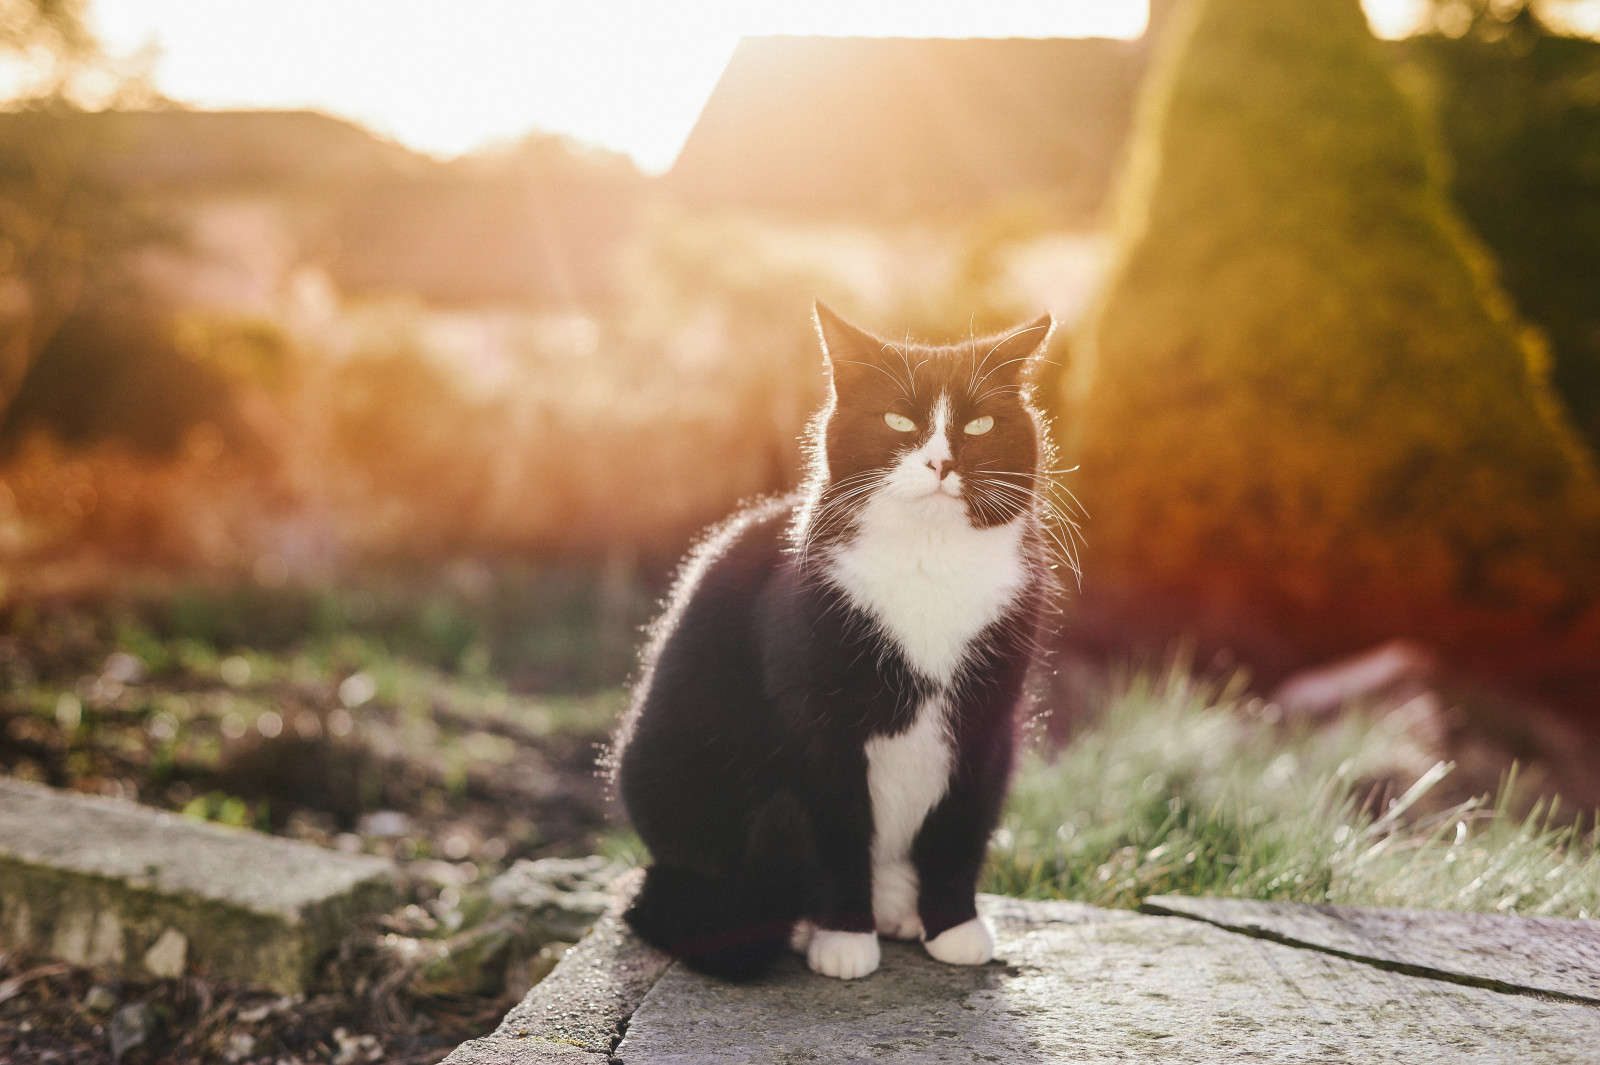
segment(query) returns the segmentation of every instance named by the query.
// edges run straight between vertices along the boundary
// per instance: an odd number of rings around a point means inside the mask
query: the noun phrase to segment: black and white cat
[[[753,506],[712,531],[687,560],[645,653],[641,680],[617,737],[611,766],[629,817],[655,860],[626,919],[643,938],[701,970],[734,978],[754,976],[790,944],[820,973],[845,979],[865,976],[879,965],[878,935],[921,940],[934,959],[976,965],[993,957],[993,934],[975,910],[975,883],[1009,783],[1022,688],[1051,581],[1041,500],[1046,446],[1040,414],[1030,405],[1027,371],[1053,326],[1048,316],[1004,335],[939,347],[887,342],[856,329],[819,304],[815,312],[832,381],[831,397],[810,428],[810,480],[798,495]]]

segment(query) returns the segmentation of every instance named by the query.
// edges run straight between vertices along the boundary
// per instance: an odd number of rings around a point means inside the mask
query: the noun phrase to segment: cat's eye
[[[969,421],[964,427],[964,433],[971,435],[981,435],[991,430],[994,423],[994,417],[987,415]]]
[[[916,429],[916,424],[911,418],[892,412],[886,412],[883,418],[889,427],[899,432],[910,432]]]

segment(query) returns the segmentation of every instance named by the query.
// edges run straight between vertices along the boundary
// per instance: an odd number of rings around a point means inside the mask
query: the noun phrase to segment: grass
[[[989,891],[1034,898],[1067,898],[1105,906],[1128,907],[1151,895],[1169,893],[1322,903],[1451,909],[1578,917],[1600,914],[1600,833],[1561,816],[1558,800],[1520,796],[1514,767],[1496,794],[1454,803],[1442,798],[1452,766],[1428,759],[1418,719],[1402,710],[1378,717],[1352,711],[1319,727],[1276,721],[1276,710],[1226,687],[1208,686],[1175,669],[1164,677],[1135,679],[1108,701],[1099,720],[1053,758],[1033,754],[1021,766],[982,887]]]

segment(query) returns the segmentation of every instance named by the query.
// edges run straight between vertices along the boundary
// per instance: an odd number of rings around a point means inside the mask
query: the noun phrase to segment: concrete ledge
[[[1154,896],[1143,901],[1142,912],[1184,917],[1207,922],[1228,930],[1365,962],[1399,972],[1514,993],[1526,993],[1600,1005],[1600,921],[1483,913],[1316,905],[1200,897]]]
[[[992,1061],[1071,1065],[1204,1065],[1241,1059],[1265,1065],[1404,1061],[1413,1065],[1590,1065],[1600,1044],[1600,1007],[1515,994],[1380,969],[1369,964],[1233,932],[1199,921],[1056,903],[982,898],[979,903],[997,928],[997,962],[970,967],[940,965],[915,944],[885,943],[881,970],[860,981],[827,980],[809,972],[798,957],[785,959],[768,978],[736,987],[672,966],[632,1014],[614,1057],[627,1065],[785,1065],[796,1062],[869,1061],[910,1065]]]
[[[0,942],[40,949],[74,964],[108,965],[170,979],[192,969],[220,978],[292,993],[303,990],[319,958],[337,943],[352,917],[392,907],[398,899],[398,876],[392,862],[374,857],[345,855],[263,834],[192,821],[165,812],[0,778]]]
[[[1589,1065],[1600,1042],[1600,1005],[1442,979],[1217,926],[1207,920],[1103,910],[1082,904],[980,896],[979,906],[995,924],[999,954],[993,964],[968,967],[941,965],[915,944],[885,943],[881,970],[860,981],[829,980],[810,973],[798,957],[786,957],[767,978],[737,986],[695,974],[636,941],[617,918],[622,901],[490,1037],[463,1045],[446,1065],[784,1065],[796,1062],[870,1061],[918,1065],[980,1061],[1112,1065],[1201,1065],[1246,1058],[1261,1065],[1405,1061],[1423,1065]],[[1388,912],[1231,903],[1255,925],[1294,921],[1298,939],[1361,935],[1403,958],[1439,952],[1438,927],[1455,927],[1449,950],[1476,957],[1467,971],[1506,963],[1507,934],[1537,948],[1539,939],[1560,937],[1559,964],[1581,964],[1588,956],[1589,923],[1462,920],[1461,915],[1408,914],[1402,925]],[[1211,909],[1216,900],[1151,900],[1168,911]]]
[[[635,1010],[672,963],[669,957],[639,941],[619,918],[642,880],[642,870],[635,870],[611,886],[617,900],[586,937],[510,1012],[492,1035],[463,1044],[442,1065],[543,1065],[587,1061],[595,1065],[609,1060]]]

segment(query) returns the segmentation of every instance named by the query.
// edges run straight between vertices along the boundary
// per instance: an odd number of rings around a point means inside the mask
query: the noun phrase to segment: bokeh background
[[[130,54],[127,8],[63,0],[6,0],[0,25],[11,95],[0,117],[0,607],[14,691],[122,650],[150,669],[172,668],[179,640],[196,656],[285,652],[348,637],[445,673],[493,679],[515,692],[587,695],[625,682],[644,623],[693,535],[743,500],[796,484],[799,434],[823,387],[807,309],[820,296],[870,328],[940,339],[995,328],[1048,308],[1062,324],[1039,388],[1062,447],[1061,512],[1084,569],[1064,596],[1047,703],[1063,736],[1107,667],[1183,657],[1202,673],[1245,669],[1263,695],[1305,670],[1380,647],[1402,673],[1444,677],[1480,695],[1467,723],[1527,759],[1600,733],[1600,66],[1592,2],[1320,3],[1275,14],[1262,5],[1125,4],[1119,38],[749,36],[701,61],[717,72],[674,154],[662,120],[646,115],[638,156],[537,129],[453,156],[437,139],[469,122],[430,111],[433,126],[305,109],[200,109],[163,95],[163,69],[195,82],[194,39],[153,37]],[[62,780],[61,767],[8,749],[9,770]],[[493,29],[494,9],[472,10],[463,31]],[[501,10],[508,35],[539,22]],[[216,37],[213,66],[244,52]]]
[[[809,309],[819,297],[867,329],[945,341],[1051,312],[1060,324],[1037,388],[1061,450],[1054,500],[1064,592],[1036,692],[1041,749],[1066,751],[1041,820],[1072,897],[1119,900],[1188,873],[1132,846],[1173,829],[1180,778],[1217,782],[1218,759],[1256,767],[1273,811],[1308,765],[1338,776],[1350,818],[1376,817],[1436,759],[1457,765],[1443,799],[1479,794],[1520,764],[1519,809],[1559,791],[1579,811],[1600,801],[1600,6],[1591,0],[1163,0],[944,9],[937,5],[698,5],[647,12],[620,5],[285,5],[278,16],[180,0],[0,0],[0,772],[407,861],[437,927],[457,928],[468,887],[523,856],[630,852],[592,772],[649,619],[694,535],[743,501],[797,484],[800,434],[825,386]],[[1395,709],[1391,724],[1351,741],[1340,714]],[[1009,887],[1036,890],[1045,858],[1016,859]],[[516,993],[504,976],[460,993]]]

